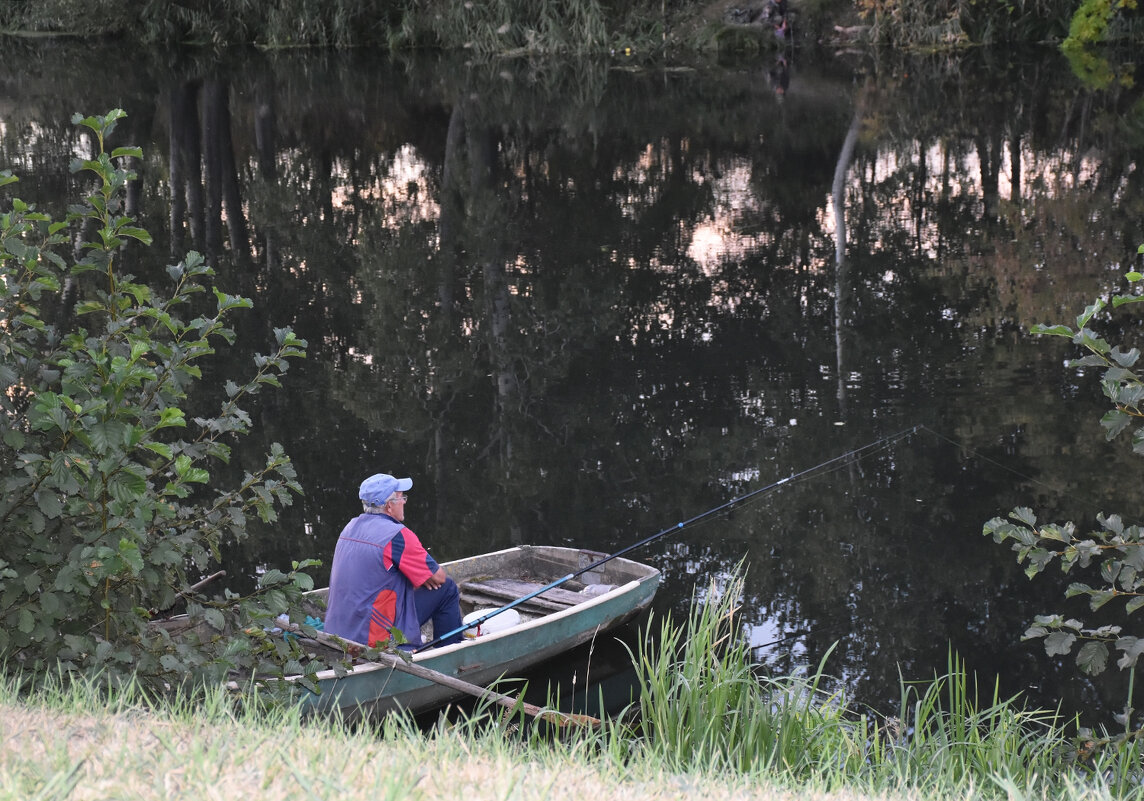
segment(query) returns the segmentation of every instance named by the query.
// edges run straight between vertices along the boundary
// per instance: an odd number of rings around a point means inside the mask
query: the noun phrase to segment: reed
[[[870,35],[874,42],[916,49],[938,49],[975,44],[997,44],[1009,42],[1040,42],[1060,39],[1067,33],[1069,20],[1076,5],[1065,0],[942,0],[936,3],[925,0],[857,0],[856,5],[860,13],[872,24]]]
[[[1110,749],[1087,761],[1075,759],[1074,724],[1052,710],[1026,710],[1018,697],[1001,698],[997,684],[981,688],[955,654],[950,654],[947,674],[921,683],[901,681],[899,705],[895,716],[883,717],[854,708],[823,671],[829,652],[809,676],[770,677],[757,675],[736,619],[736,603],[742,592],[742,580],[734,577],[720,594],[712,586],[704,603],[696,597],[689,619],[681,626],[666,618],[633,651],[641,694],[633,721],[614,725],[600,749],[618,762],[628,746],[637,745],[642,758],[685,773],[733,772],[791,786],[862,788],[871,793],[905,792],[931,798],[1015,798],[1144,797],[1140,756],[1133,743]]]
[[[967,674],[960,659],[951,652],[948,673],[925,683],[902,682],[898,714],[879,729],[882,742],[872,766],[884,778],[911,784],[951,787],[995,786],[1018,787],[1027,793],[1064,774],[1060,755],[1069,741],[1061,718],[1055,711],[1025,710],[1016,698],[1001,698],[995,682],[987,703],[979,705],[979,689]]]
[[[452,2],[448,0],[197,0],[181,3],[152,0],[126,4],[117,0],[0,0],[0,33],[45,33],[89,36],[124,35],[150,43],[187,43],[199,45],[252,44],[271,49],[294,47],[384,47],[395,51],[429,47],[466,50],[476,55],[492,57],[558,53],[601,54],[612,51],[636,54],[639,59],[660,52],[759,46],[774,37],[755,37],[748,28],[726,26],[711,15],[712,3],[701,0],[565,0],[556,3],[531,0],[482,0],[478,2]],[[809,43],[829,32],[832,23],[860,13],[870,25],[869,37],[877,43],[917,49],[945,49],[973,44],[1056,41],[1066,36],[1077,3],[1069,0],[873,0],[804,0],[793,4],[798,13],[796,36]],[[1107,39],[1140,41],[1140,14],[1117,13],[1106,31]]]
[[[183,3],[148,0],[130,4],[108,0],[40,0],[36,2],[0,1],[0,32],[45,33],[91,36],[122,34],[150,43],[184,43],[198,45],[253,44],[270,49],[297,47],[385,47],[392,50],[423,48],[463,49],[480,56],[510,56],[559,53],[568,54],[605,53],[612,49],[630,48],[640,53],[671,43],[684,46],[694,44],[673,33],[688,31],[705,4],[696,0],[622,0],[618,3],[599,0],[567,0],[560,2],[537,2],[533,0],[482,0],[478,2],[450,2],[446,0],[201,0]]]
[[[679,771],[702,767],[739,772],[771,771],[784,773],[793,778],[806,778],[811,772],[810,754],[828,751],[845,764],[862,753],[839,718],[843,709],[821,690],[821,672],[807,679],[789,678],[779,680],[756,676],[747,647],[737,635],[734,602],[742,585],[734,581],[719,601],[696,605],[687,626],[676,626],[669,618],[661,621],[655,637],[644,637],[633,656],[640,689],[637,721],[630,734],[644,743],[647,754]]]
[[[828,773],[858,774],[868,758],[871,731],[865,718],[852,719],[838,694],[826,691],[822,666],[810,676],[776,678],[757,675],[747,643],[739,636],[735,605],[742,588],[741,579],[734,578],[722,593],[711,592],[709,603],[695,603],[687,625],[677,625],[669,618],[661,621],[654,637],[644,637],[633,654],[640,689],[637,722],[630,726],[629,736],[641,742],[646,754],[678,770],[710,769],[750,773],[767,773],[797,782]]]

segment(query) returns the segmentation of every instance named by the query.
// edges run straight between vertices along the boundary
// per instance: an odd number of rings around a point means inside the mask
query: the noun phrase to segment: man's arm
[[[423,583],[422,587],[432,590],[437,589],[444,584],[447,578],[446,571],[440,566],[437,571],[433,574]]]
[[[390,546],[393,560],[397,567],[413,586],[418,588],[437,589],[446,582],[447,574],[429,554],[415,533],[404,527],[392,540]]]

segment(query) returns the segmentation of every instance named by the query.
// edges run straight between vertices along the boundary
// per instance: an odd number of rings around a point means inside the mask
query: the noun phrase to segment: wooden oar
[[[413,662],[407,662],[398,655],[381,652],[375,655],[373,661],[386,665],[393,669],[482,699],[486,699],[513,712],[519,708],[534,718],[561,727],[576,725],[599,726],[602,721],[589,715],[565,713],[542,708],[524,701],[428,668]],[[313,638],[319,643],[342,651],[352,657],[366,651],[364,645],[317,631]],[[293,631],[301,630],[297,624],[291,623],[287,628]]]

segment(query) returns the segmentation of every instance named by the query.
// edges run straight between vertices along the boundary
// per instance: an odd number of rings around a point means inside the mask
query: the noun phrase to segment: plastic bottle
[[[474,638],[502,631],[518,625],[521,621],[519,613],[513,608],[500,613],[479,625],[466,630],[463,636],[467,638]],[[493,608],[475,610],[464,617],[463,623],[468,624],[497,610]]]

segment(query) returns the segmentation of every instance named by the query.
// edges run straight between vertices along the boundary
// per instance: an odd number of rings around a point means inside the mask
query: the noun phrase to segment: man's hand
[[[437,589],[443,585],[447,579],[447,575],[444,568],[439,568],[438,571],[431,576],[423,583],[422,587],[428,589],[433,590]]]

